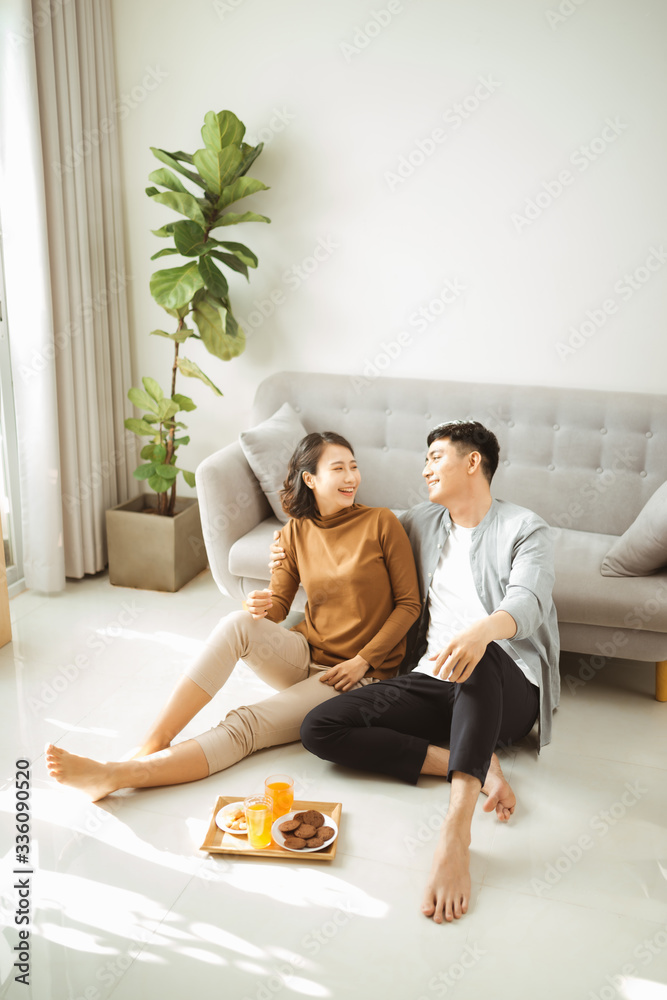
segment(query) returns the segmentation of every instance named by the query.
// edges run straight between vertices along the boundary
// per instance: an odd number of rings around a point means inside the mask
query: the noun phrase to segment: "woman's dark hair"
[[[476,421],[464,420],[458,420],[440,424],[431,430],[427,439],[427,447],[437,440],[448,439],[455,445],[461,454],[468,454],[473,451],[478,451],[481,456],[481,467],[486,479],[490,483],[497,468],[499,459],[499,445],[495,434]]]
[[[303,473],[307,472],[314,475],[322,453],[326,445],[333,444],[345,447],[354,455],[353,447],[345,438],[334,432],[312,432],[301,439],[290,459],[287,474],[280,496],[284,511],[292,518],[316,517],[317,509],[313,492],[303,480]]]

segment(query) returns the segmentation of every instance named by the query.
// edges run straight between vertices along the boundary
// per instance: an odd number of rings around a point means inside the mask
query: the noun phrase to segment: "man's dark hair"
[[[449,439],[458,449],[461,454],[468,454],[473,451],[478,451],[481,456],[481,470],[490,484],[497,468],[499,459],[499,445],[495,434],[476,421],[461,420],[443,423],[433,428],[430,432],[427,439],[427,447],[437,440]]]
[[[321,433],[313,432],[301,439],[290,459],[287,474],[280,497],[283,508],[291,518],[315,518],[318,512],[313,491],[307,487],[303,479],[303,472],[316,473],[318,463],[322,453],[327,444],[335,444],[346,448],[354,455],[353,447],[345,438],[335,432],[327,431]]]

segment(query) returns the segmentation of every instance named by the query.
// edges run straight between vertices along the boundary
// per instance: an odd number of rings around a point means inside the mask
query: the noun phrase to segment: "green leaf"
[[[183,167],[174,156],[158,148],[150,147],[153,154],[156,158],[182,175],[187,177],[199,186],[205,189],[206,185],[198,174]]]
[[[192,399],[184,395],[177,393],[173,393],[172,399],[178,406],[179,410],[187,411],[191,411],[197,408]]]
[[[222,396],[223,394],[207,376],[203,372],[196,363],[186,358],[179,358],[177,361],[177,366],[180,372],[185,376],[198,378],[211,388],[217,395]],[[184,426],[177,423],[176,426]]]
[[[174,480],[166,479],[158,475],[153,475],[148,481],[149,486],[156,492],[161,493],[165,492],[170,489]]]
[[[228,146],[218,151],[208,149],[198,150],[193,154],[193,159],[196,166],[206,183],[207,188],[219,196],[223,188],[231,183],[237,174],[240,165],[242,161],[242,154],[236,146]]]
[[[220,260],[233,270],[244,275],[248,280],[248,271],[247,266],[234,255],[223,253],[216,251],[211,251],[210,256]]]
[[[143,419],[130,418],[126,418],[123,425],[129,430],[140,436],[154,436],[156,433],[156,429],[150,423]]]
[[[192,155],[181,151],[176,151],[170,154],[174,159],[190,163],[192,163]]]
[[[194,318],[200,332],[201,337],[208,351],[223,360],[228,360],[242,353],[245,347],[245,336],[236,323],[233,316],[220,301],[211,296],[200,302],[193,311]]]
[[[231,251],[236,256],[244,263],[250,267],[256,268],[258,264],[258,259],[255,254],[242,244],[235,242],[221,242],[220,245]]]
[[[195,481],[195,475],[191,472],[184,470],[180,469],[179,471],[182,473],[187,485],[191,487],[195,487],[196,482]]]
[[[239,177],[230,185],[224,187],[216,204],[216,209],[219,211],[236,201],[260,191],[269,189],[268,186],[253,178],[243,177]]]
[[[182,436],[184,437],[174,438],[174,445],[185,445],[189,444],[190,440],[190,436]]]
[[[178,404],[169,399],[166,398],[160,401],[158,414],[161,421],[163,422],[169,420],[174,416],[175,416],[179,409]]]
[[[171,340],[174,342],[181,343],[185,342],[188,338],[194,335],[194,331],[184,326],[181,330],[173,333],[169,333],[157,329],[150,332],[150,335],[158,335]]]
[[[245,175],[252,164],[259,155],[263,149],[264,143],[260,143],[255,147],[242,143],[241,148],[243,157],[244,157],[240,168],[238,172],[237,176],[241,176]]]
[[[169,208],[187,217],[197,223],[203,228],[207,225],[200,206],[197,200],[192,194],[186,193],[167,191],[156,194],[152,196],[152,200]]]
[[[165,479],[170,479],[172,480],[176,478],[178,471],[174,465],[166,464],[162,464],[157,466],[156,471],[158,475]]]
[[[155,463],[151,462],[151,463],[137,467],[133,473],[134,477],[140,480],[146,480],[155,474],[155,470],[156,468]]]
[[[217,114],[210,110],[205,116],[205,123],[201,131],[202,138],[207,149],[217,151],[227,146],[240,144],[245,133],[245,126],[231,111],[223,111]]]
[[[173,233],[173,228],[176,223],[168,223],[159,229],[150,231],[155,235],[162,238],[165,237],[170,237]]]
[[[209,228],[216,228],[220,226],[224,226],[235,225],[244,222],[256,221],[270,223],[271,221],[268,217],[249,211],[242,214],[230,213],[215,218],[213,225]]]
[[[151,256],[150,259],[154,260],[164,256],[177,254],[180,252],[174,248],[164,248]]]
[[[153,184],[157,184],[177,192],[187,193],[187,189],[173,172],[165,168],[161,168],[152,172],[148,178]]]
[[[153,458],[153,451],[154,447],[155,447],[153,443],[149,443],[142,447],[140,453],[140,458],[145,459]]]
[[[141,409],[146,409],[150,410],[154,413],[158,412],[156,401],[146,392],[143,391],[136,388],[131,388],[128,392],[128,397],[135,406]]]
[[[203,286],[203,281],[197,266],[197,262],[193,260],[180,267],[161,270],[156,272],[151,276],[150,283],[151,294],[157,303],[165,308],[172,309],[180,309],[191,301],[196,291]]]
[[[158,188],[154,187],[148,187],[145,189],[145,193],[150,197],[152,197],[159,192]]]
[[[181,221],[174,226],[174,241],[178,252],[187,257],[200,256],[217,245],[217,241],[213,240],[207,241],[205,230],[195,222],[189,221]]]
[[[164,398],[164,392],[156,380],[150,377],[143,377],[142,382],[148,395],[158,403]],[[151,409],[155,409],[154,407],[150,407]]]
[[[198,263],[199,272],[207,288],[211,290],[213,294],[220,298],[226,298],[228,294],[228,284],[223,274],[210,258],[210,255],[201,257]]]

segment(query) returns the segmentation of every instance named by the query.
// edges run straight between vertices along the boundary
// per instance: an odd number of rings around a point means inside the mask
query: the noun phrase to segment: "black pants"
[[[421,673],[410,673],[347,692],[310,710],[301,727],[301,739],[307,749],[321,758],[350,767],[385,774],[416,784],[429,744],[450,747],[448,781],[456,770],[475,776],[484,783],[493,751],[499,744],[508,745],[522,738],[532,729],[539,710],[539,689],[529,681],[505,651],[492,642],[470,677],[462,683],[445,682]]]

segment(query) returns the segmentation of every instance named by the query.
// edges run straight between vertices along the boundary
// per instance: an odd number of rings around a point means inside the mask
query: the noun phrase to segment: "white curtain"
[[[48,593],[64,588],[65,576],[78,577],[101,570],[106,565],[104,511],[136,491],[131,473],[136,464],[135,437],[125,432],[122,420],[133,413],[126,395],[131,379],[126,290],[130,277],[125,268],[122,237],[117,124],[109,0],[73,0],[51,5],[25,0],[3,0],[0,12],[1,43],[0,198],[5,258],[8,322],[15,386],[20,455],[26,585]]]

